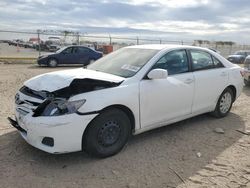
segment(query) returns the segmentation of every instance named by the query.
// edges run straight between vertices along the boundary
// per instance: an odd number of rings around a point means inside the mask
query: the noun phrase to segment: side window
[[[190,50],[192,60],[192,64],[193,70],[201,70],[214,68],[214,64],[213,63],[212,57],[209,53],[201,51],[195,50]]]
[[[70,48],[66,48],[63,52],[63,53],[68,54],[72,53],[72,47],[68,47]]]
[[[72,52],[73,53],[78,53],[79,52],[78,48],[79,49],[78,47],[73,47]]]
[[[214,68],[220,68],[225,66],[216,58],[214,57],[211,58],[213,58]]]
[[[153,67],[153,69],[159,68],[167,70],[169,75],[179,74],[181,73],[188,72],[189,69],[187,55],[185,50],[175,50],[177,51],[172,51],[166,54],[162,57],[156,63]]]
[[[88,53],[89,51],[89,49],[81,47],[80,49],[79,47],[79,53]]]

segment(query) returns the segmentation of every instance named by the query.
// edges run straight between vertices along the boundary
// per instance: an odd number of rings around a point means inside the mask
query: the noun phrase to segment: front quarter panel
[[[135,130],[136,130],[140,129],[139,112],[139,97],[138,82],[134,83],[130,83],[129,85],[123,85],[123,84],[117,87],[106,89],[99,90],[86,93],[77,95],[70,98],[70,101],[85,99],[87,101],[86,102],[78,111],[82,113],[85,113],[99,111],[107,107],[114,105],[122,105],[130,109],[132,112],[134,116],[135,120]]]

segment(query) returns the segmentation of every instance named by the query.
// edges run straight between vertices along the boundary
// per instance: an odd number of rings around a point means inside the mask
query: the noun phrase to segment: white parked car
[[[244,82],[246,86],[250,86],[250,56],[247,56],[244,62]]]
[[[17,93],[15,99],[16,106],[15,119],[9,118],[11,124],[19,130],[22,136],[27,142],[35,147],[50,153],[63,153],[84,150],[95,156],[104,157],[110,156],[120,151],[126,143],[131,134],[138,134],[158,127],[163,126],[204,113],[210,112],[217,117],[223,117],[227,115],[233,103],[241,93],[243,86],[242,70],[238,65],[234,65],[218,54],[208,49],[189,46],[157,45],[140,45],[122,48],[100,59],[85,69],[81,68],[54,72],[37,76],[25,82],[23,87]]]

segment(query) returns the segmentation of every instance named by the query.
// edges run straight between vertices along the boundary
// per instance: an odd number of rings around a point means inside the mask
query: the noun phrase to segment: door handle
[[[222,77],[227,76],[227,73],[225,72],[221,72],[220,76],[224,76]]]
[[[194,79],[189,78],[184,81],[186,84],[191,84],[194,80]]]

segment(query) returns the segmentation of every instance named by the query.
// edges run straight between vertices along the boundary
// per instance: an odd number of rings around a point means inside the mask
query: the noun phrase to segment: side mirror
[[[147,76],[148,76],[149,79],[166,79],[168,76],[168,71],[164,69],[154,69],[150,71]]]

